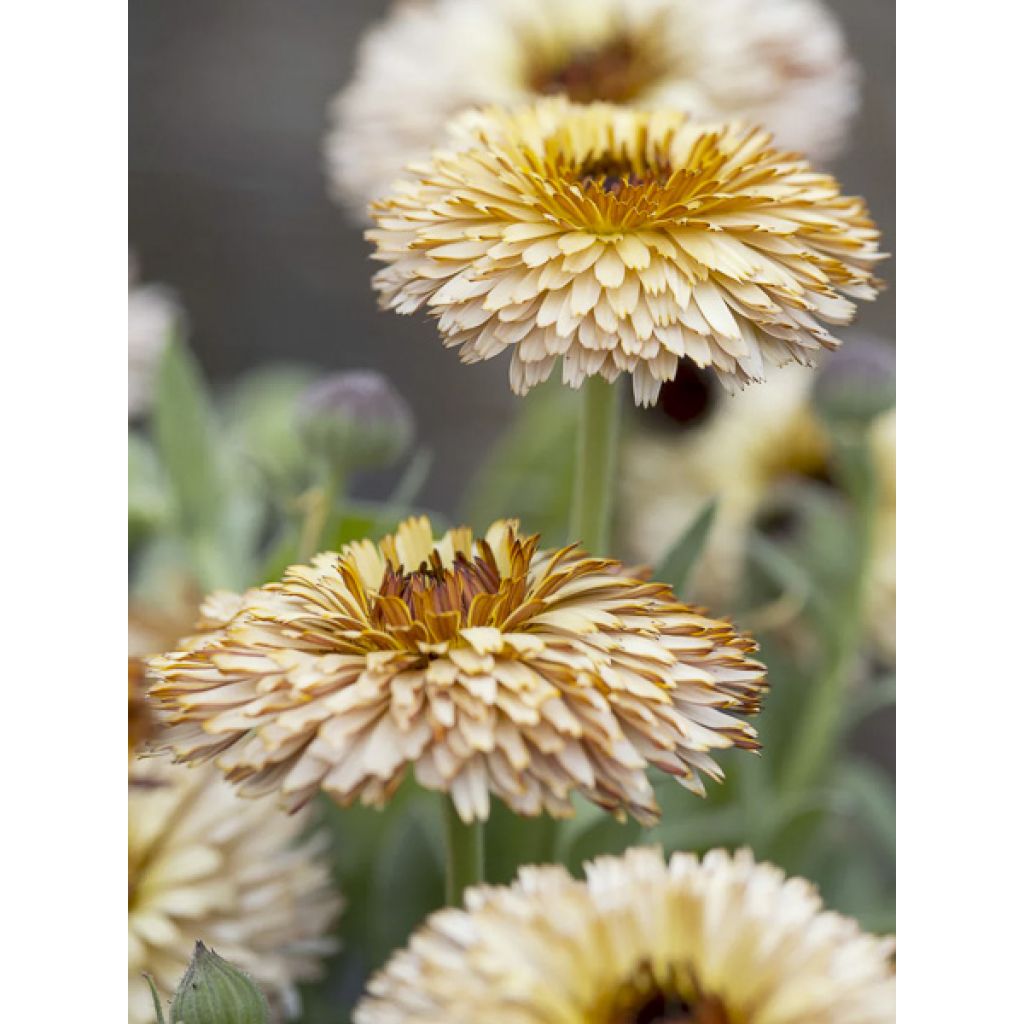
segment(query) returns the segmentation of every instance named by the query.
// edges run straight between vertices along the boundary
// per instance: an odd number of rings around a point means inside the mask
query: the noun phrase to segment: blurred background
[[[289,359],[329,370],[371,366],[389,375],[415,409],[421,443],[438,454],[421,495],[426,505],[452,516],[472,473],[516,412],[516,400],[507,387],[507,361],[497,359],[455,374],[456,353],[444,350],[426,316],[400,317],[379,310],[368,280],[374,267],[361,231],[327,195],[321,152],[328,101],[349,79],[360,34],[389,9],[385,0],[306,0],[285,4],[275,0],[135,0],[130,6],[130,240],[144,281],[159,281],[175,289],[190,322],[190,343],[216,388],[259,363]],[[847,150],[831,167],[847,193],[863,194],[881,230],[886,251],[893,252],[895,241],[895,4],[890,0],[829,0],[845,31],[851,54],[863,66],[862,103]],[[875,303],[863,305],[857,324],[886,338],[894,335],[894,262],[889,260],[880,271],[891,287]],[[363,485],[382,496],[392,481],[384,478]]]

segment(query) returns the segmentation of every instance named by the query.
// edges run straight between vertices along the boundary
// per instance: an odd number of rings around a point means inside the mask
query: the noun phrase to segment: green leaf
[[[444,885],[443,854],[436,848],[426,816],[435,809],[422,803],[416,803],[394,821],[375,853],[372,961],[375,965],[381,963],[395,949],[403,945],[411,933],[429,913],[444,904]]]
[[[521,412],[512,426],[498,443],[469,487],[464,507],[464,517],[475,530],[484,530],[496,519],[518,517],[528,532],[538,532],[551,539],[564,535],[572,494],[580,395],[557,382],[552,381],[535,389],[521,403]]]
[[[705,546],[716,515],[718,504],[717,498],[712,498],[705,505],[672,546],[657,568],[655,576],[660,581],[670,584],[679,596],[684,593],[691,574]]]
[[[168,344],[163,354],[156,379],[153,419],[157,449],[175,497],[181,530],[186,535],[216,537],[224,501],[215,446],[216,431],[211,403],[199,368],[192,354],[179,338]]]
[[[896,801],[894,780],[881,768],[865,760],[846,761],[840,768],[836,784],[836,806],[838,810],[854,817],[878,843],[887,858],[894,862],[896,854]]]
[[[233,448],[233,455],[243,468],[256,475],[258,484],[273,496],[282,499],[298,493],[312,482],[309,455],[301,440],[298,428],[298,408],[301,395],[317,377],[312,368],[296,365],[280,364],[259,367],[244,374],[233,386],[223,405],[225,433]]]
[[[803,566],[780,546],[762,535],[754,533],[749,541],[749,554],[752,562],[785,593],[806,597],[813,588],[813,582]]]
[[[698,851],[720,846],[733,847],[749,841],[748,823],[742,807],[736,806],[706,809],[696,804],[691,812],[675,820],[665,821],[654,827],[644,838],[646,842],[660,843],[669,852],[678,850]]]
[[[129,547],[134,546],[143,538],[164,528],[171,515],[167,484],[155,452],[147,440],[140,434],[134,431],[128,431],[128,517]]]

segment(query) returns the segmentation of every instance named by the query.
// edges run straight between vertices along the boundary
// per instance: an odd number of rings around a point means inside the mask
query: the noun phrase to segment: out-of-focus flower
[[[539,552],[537,537],[521,538],[513,522],[497,522],[482,540],[460,527],[436,540],[427,518],[409,519],[378,546],[366,540],[287,570],[283,581],[240,595],[221,595],[204,607],[203,636],[151,663],[161,681],[152,690],[180,726],[168,742],[180,759],[200,760],[219,755],[217,763],[245,794],[279,790],[288,807],[302,807],[321,786],[339,803],[385,804],[411,764],[421,786],[449,792],[463,820],[486,819],[492,792],[520,814],[570,816],[573,790],[609,811],[652,824],[659,812],[645,769],[650,763],[673,775],[690,790],[704,793],[698,772],[721,777],[711,752],[728,747],[755,748],[756,733],[741,717],[756,712],[765,686],[763,667],[751,658],[755,643],[725,623],[679,603],[667,586],[631,578],[618,562],[589,556],[575,547]]]
[[[809,362],[820,349],[839,345],[821,322],[847,324],[856,310],[848,296],[870,299],[876,295],[877,232],[861,200],[842,196],[834,178],[814,172],[803,159],[772,149],[766,131],[734,125],[706,127],[670,111],[645,112],[599,104],[583,107],[556,98],[510,114],[496,108],[467,114],[452,129],[461,136],[461,148],[441,151],[371,209],[379,227],[366,233],[386,266],[373,278],[385,306],[407,314],[425,305],[436,318],[445,346],[459,348],[463,362],[477,362],[511,348],[511,388],[520,395],[548,377],[561,357],[563,382],[578,388],[588,376],[631,374],[636,403],[652,404],[683,358],[711,368],[730,386],[764,378],[765,363]]]
[[[719,1024],[887,1024],[895,1021],[894,942],[862,932],[855,921],[824,910],[814,886],[771,865],[756,863],[748,850],[730,855],[718,849],[699,860],[691,854],[674,854],[667,864],[657,849],[632,849],[621,858],[603,857],[588,865],[586,882],[573,880],[561,867],[524,867],[512,886],[470,889],[464,909],[447,909],[434,914],[413,938],[369,984],[368,993],[354,1015],[355,1024],[479,1024],[548,1024],[643,1024],[647,1022]]]
[[[202,941],[197,941],[191,961],[176,990],[170,1010],[171,1021],[189,1024],[268,1024],[269,1010],[266,998],[248,975],[205,946]]]
[[[728,397],[715,391],[713,381],[702,382],[706,403],[693,420],[679,431],[662,432],[641,428],[626,438],[619,487],[629,557],[657,564],[680,534],[712,498],[718,498],[717,513],[704,549],[691,579],[697,600],[731,604],[741,575],[748,534],[757,513],[776,484],[789,475],[820,476],[826,472],[829,445],[827,432],[809,404],[814,373],[800,366],[771,371],[767,384]]]
[[[129,252],[128,279],[128,360],[127,399],[129,420],[143,413],[149,408],[152,395],[153,377],[161,356],[181,317],[180,309],[169,291],[161,286],[136,284],[137,273],[133,257]]]
[[[801,366],[772,371],[767,385],[731,396],[718,395],[710,381],[697,379],[680,398],[673,387],[663,396],[686,407],[669,411],[691,421],[671,433],[642,426],[625,441],[619,489],[625,527],[623,539],[629,558],[656,564],[712,497],[718,500],[715,519],[691,581],[696,600],[733,607],[755,518],[786,478],[829,479],[830,434],[812,399],[816,375]],[[867,623],[875,653],[888,662],[895,657],[895,410],[878,418],[870,430],[879,497],[867,575]]]
[[[367,200],[382,196],[408,163],[426,158],[442,134],[446,120],[466,108],[492,104],[516,106],[557,93],[579,103],[598,101],[684,111],[709,120],[740,118],[767,125],[782,145],[824,160],[838,150],[857,105],[857,69],[847,55],[838,25],[824,4],[811,0],[466,0],[441,0],[431,3],[403,3],[363,40],[353,81],[334,102],[325,149],[332,189],[363,217]]]
[[[299,401],[299,426],[310,450],[343,472],[367,466],[384,466],[393,463],[407,451],[414,434],[414,421],[411,408],[386,377],[372,370],[353,370],[328,375],[311,384]]]
[[[128,673],[128,736],[129,772],[132,776],[137,763],[132,757],[141,752],[158,729],[156,705],[147,698],[148,684],[146,658],[176,644],[179,638],[191,632],[198,600],[190,600],[183,591],[167,609],[159,610],[145,607],[136,602],[129,606],[127,633]]]
[[[287,817],[268,801],[242,801],[213,768],[190,769],[152,758],[138,763],[135,777],[143,784],[128,789],[129,861],[128,925],[129,1024],[150,1024],[157,1018],[142,972],[151,973],[164,998],[170,997],[187,965],[196,939],[201,937],[253,977],[271,999],[278,1019],[297,1008],[295,983],[318,976],[320,959],[334,948],[328,933],[341,905],[331,888],[319,838],[297,844],[309,821],[305,815]]]
[[[146,699],[147,683],[145,660],[137,657],[127,657],[128,675],[128,752],[130,758],[141,749],[147,740],[153,735],[155,728],[153,709]]]

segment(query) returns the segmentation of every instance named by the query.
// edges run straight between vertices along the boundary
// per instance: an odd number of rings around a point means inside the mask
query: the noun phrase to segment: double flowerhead
[[[571,815],[573,791],[614,813],[652,823],[659,814],[646,770],[652,764],[702,793],[701,774],[719,776],[713,753],[729,746],[757,747],[754,731],[745,718],[757,710],[765,686],[763,667],[752,658],[754,643],[729,625],[681,603],[665,585],[638,578],[612,559],[593,557],[575,546],[546,551],[509,521],[497,523],[480,539],[463,527],[435,539],[427,519],[409,519],[378,545],[365,540],[288,570],[281,581],[241,595],[216,595],[204,608],[203,633],[151,664],[159,680],[152,690],[175,722],[169,742],[181,760],[213,759],[249,795],[277,789],[287,808],[299,808],[321,787],[340,803],[385,804],[410,765],[421,786],[449,792],[464,821],[485,819],[492,793],[521,815]]]
[[[560,359],[563,382],[578,388],[586,377],[631,375],[636,403],[651,404],[682,358],[712,369],[728,387],[762,379],[766,363],[810,363],[819,351],[839,344],[826,325],[849,323],[856,309],[851,299],[875,297],[878,234],[861,200],[843,196],[835,179],[813,170],[803,158],[774,148],[766,130],[733,124],[703,125],[678,112],[638,110],[601,104],[581,106],[556,98],[514,112],[496,108],[465,113],[450,129],[448,146],[409,170],[392,195],[370,208],[378,226],[367,234],[385,265],[374,280],[385,304],[404,314],[425,307],[436,317],[441,337],[469,363],[511,352],[510,383],[518,394],[547,379]]]

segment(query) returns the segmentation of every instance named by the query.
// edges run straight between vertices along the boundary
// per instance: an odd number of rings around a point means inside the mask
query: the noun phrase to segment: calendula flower
[[[688,408],[675,410],[676,384],[664,394],[664,408],[684,422],[653,423],[661,408],[625,438],[618,497],[623,509],[624,543],[631,557],[657,564],[680,535],[712,498],[717,499],[716,517],[692,579],[698,600],[732,604],[741,578],[749,535],[757,515],[776,486],[788,477],[825,477],[829,458],[829,435],[809,400],[815,375],[804,367],[792,366],[770,372],[767,385],[730,396],[723,395],[711,380],[686,375],[690,390],[680,398]]]
[[[133,418],[147,411],[151,402],[153,379],[159,360],[181,317],[180,309],[168,290],[158,285],[138,285],[137,270],[132,256],[129,251],[128,280],[128,366],[127,389],[128,418]]]
[[[465,908],[438,911],[369,984],[368,994],[354,1013],[355,1024],[548,1024],[822,1024],[885,1024],[895,1021],[895,986],[891,961],[893,941],[862,933],[855,921],[824,910],[815,888],[802,878],[788,878],[773,865],[756,863],[749,851],[673,855],[667,864],[658,849],[631,849],[622,858],[603,857],[586,866],[586,882],[576,881],[561,867],[523,867],[512,886],[469,889]]]
[[[139,762],[128,798],[128,942],[129,1024],[151,1024],[157,1019],[143,973],[151,974],[164,997],[170,997],[189,962],[196,939],[201,938],[254,978],[275,1006],[275,1019],[294,1015],[297,1005],[296,983],[318,976],[320,959],[334,948],[328,934],[341,903],[333,893],[320,838],[298,842],[310,822],[304,814],[289,818],[268,801],[244,801],[210,768],[192,770],[153,758]]]
[[[129,607],[127,629],[128,679],[128,746],[130,775],[138,763],[132,758],[141,752],[158,730],[156,707],[148,698],[149,681],[147,677],[146,659],[176,644],[179,638],[191,632],[199,599],[184,588],[162,608],[147,607],[134,600]]]
[[[219,755],[218,764],[247,794],[279,789],[287,807],[301,807],[321,787],[338,802],[383,805],[411,766],[422,787],[449,792],[463,821],[486,819],[492,792],[519,814],[571,816],[573,790],[610,811],[653,823],[659,811],[644,769],[654,764],[697,793],[704,792],[698,772],[720,777],[712,752],[729,746],[756,748],[755,730],[740,717],[756,712],[764,687],[763,667],[749,657],[756,645],[728,624],[678,602],[667,586],[632,578],[617,561],[590,556],[576,547],[542,552],[536,537],[522,538],[512,522],[498,522],[479,540],[463,527],[435,539],[427,518],[409,519],[378,545],[365,540],[287,570],[282,581],[207,605],[204,637],[151,663],[161,681],[152,690],[180,726],[170,743],[180,759],[199,760]]]
[[[774,150],[765,130],[735,125],[703,126],[676,112],[573,105],[556,98],[510,114],[497,108],[465,115],[453,129],[459,146],[436,152],[428,164],[414,166],[392,196],[373,205],[375,256],[387,264],[373,279],[385,306],[406,314],[426,306],[436,318],[445,346],[458,348],[464,362],[475,362],[511,349],[511,385],[518,394],[547,379],[560,358],[563,382],[578,388],[588,376],[631,374],[637,404],[652,404],[683,358],[713,369],[725,383],[742,384],[763,378],[765,361],[809,363],[818,350],[839,345],[822,323],[848,323],[856,310],[849,297],[874,298],[878,234],[860,199],[843,197],[834,178],[813,171],[801,157]]]
[[[596,101],[679,110],[714,120],[738,117],[766,125],[778,135],[781,144],[826,159],[838,150],[857,105],[857,71],[846,51],[838,25],[824,4],[812,0],[547,0],[442,0],[397,5],[387,20],[367,34],[359,49],[354,79],[333,103],[325,153],[334,194],[364,215],[367,200],[381,196],[407,163],[425,158],[441,136],[446,120],[463,109],[490,104],[517,106],[556,93],[581,103]]]

